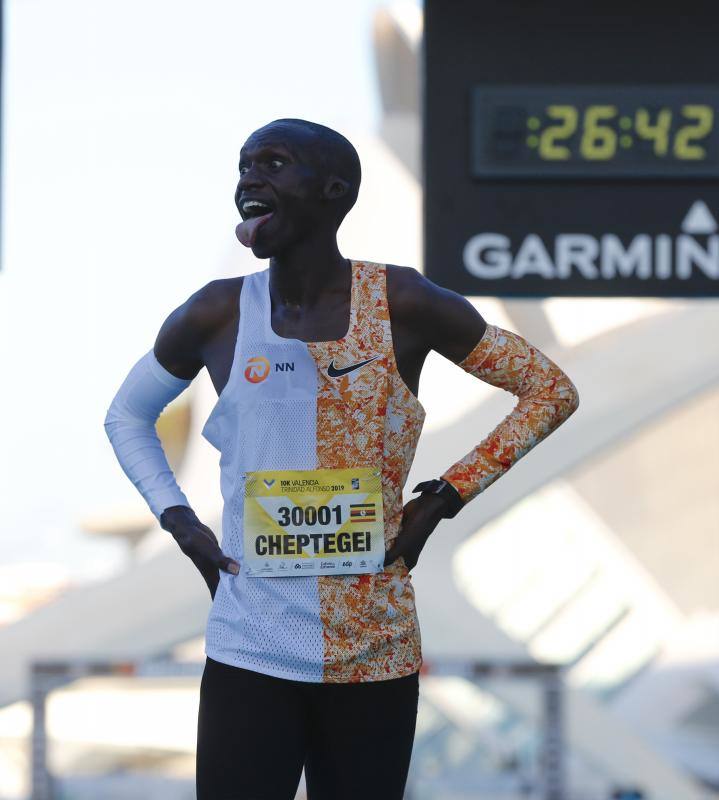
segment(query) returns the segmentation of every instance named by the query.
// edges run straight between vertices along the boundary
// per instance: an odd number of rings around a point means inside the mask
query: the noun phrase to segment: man
[[[336,245],[336,231],[358,196],[360,161],[352,145],[336,131],[303,120],[283,119],[255,131],[241,149],[236,203],[242,219],[235,233],[269,268],[245,277],[211,281],[168,316],[151,351],[133,367],[107,414],[106,428],[124,470],[207,583],[214,602],[208,619],[198,727],[197,798],[291,800],[304,765],[310,800],[397,799],[403,796],[415,727],[421,648],[410,572],[440,519],[453,516],[578,408],[577,390],[560,368],[521,337],[485,322],[465,298],[430,282],[413,269],[344,259]],[[403,506],[402,492],[425,416],[416,394],[423,361],[433,349],[480,379],[516,394],[520,399],[511,414],[462,459],[414,489],[421,494]],[[220,395],[202,433],[221,453],[224,546],[196,516],[168,466],[153,427],[164,405],[186,388],[204,365]]]

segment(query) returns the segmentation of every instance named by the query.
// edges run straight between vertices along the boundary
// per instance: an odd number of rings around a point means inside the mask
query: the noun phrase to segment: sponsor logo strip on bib
[[[380,469],[372,467],[360,467],[345,469],[286,470],[246,472],[244,512],[244,559],[243,568],[248,576],[284,576],[375,573],[384,570],[384,525]]]

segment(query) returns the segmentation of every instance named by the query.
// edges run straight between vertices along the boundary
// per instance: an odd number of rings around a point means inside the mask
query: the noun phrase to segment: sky
[[[233,0],[121,0],[5,0],[2,264],[0,271],[0,352],[4,369],[0,406],[0,563],[59,561],[75,575],[92,574],[117,560],[118,547],[95,544],[76,528],[78,519],[136,492],[120,471],[101,425],[111,398],[133,362],[149,349],[165,316],[217,273],[235,242],[236,211],[233,202],[239,148],[250,132],[275,117],[294,116],[315,120],[349,134],[369,135],[376,129],[380,114],[370,28],[379,0],[244,3]]]

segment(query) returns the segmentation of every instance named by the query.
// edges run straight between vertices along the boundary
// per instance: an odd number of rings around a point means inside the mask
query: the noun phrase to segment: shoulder
[[[431,306],[435,291],[440,288],[427,279],[417,270],[411,267],[387,264],[386,271],[387,297],[393,319],[404,324],[410,324],[419,319],[427,308]]]
[[[204,365],[203,353],[205,346],[229,324],[236,320],[239,312],[239,296],[243,281],[242,277],[212,280],[195,292],[183,303],[172,311],[162,325],[154,345],[154,351],[158,360],[166,369],[179,377],[193,377]]]
[[[483,336],[486,326],[486,322],[470,301],[462,295],[439,285],[428,279],[417,270],[410,267],[386,264],[388,303],[392,320],[402,327],[421,331],[425,336],[428,349],[433,349],[456,362],[460,361]]]
[[[417,270],[411,267],[389,264],[385,264],[388,293],[395,295],[397,299],[400,299],[408,293],[420,290],[425,280],[424,276]]]
[[[449,322],[457,316],[460,322],[481,320],[479,313],[465,296],[437,284],[412,267],[401,267],[394,264],[387,264],[387,298],[392,315],[404,324],[417,324],[426,325],[428,321],[440,322]]]
[[[220,330],[239,313],[239,296],[244,278],[240,277],[224,279],[216,279],[206,284],[189,297],[184,306],[183,315],[187,325],[193,329],[198,334],[211,337],[214,333]]]
[[[471,306],[464,296],[443,287],[426,278],[423,274],[416,269],[411,267],[386,264],[388,300],[396,307],[398,313],[407,314],[423,314],[428,311],[441,310],[445,307],[462,307]]]

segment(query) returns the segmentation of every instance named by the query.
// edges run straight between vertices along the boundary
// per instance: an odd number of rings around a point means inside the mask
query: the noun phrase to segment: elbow
[[[120,410],[116,395],[107,409],[103,424],[106,434],[110,437],[113,430],[122,422],[123,416]]]
[[[561,394],[561,401],[560,406],[563,410],[562,415],[562,421],[575,413],[579,406],[579,394],[577,389],[573,382],[568,378],[566,377],[565,386]]]
[[[113,447],[133,432],[141,431],[154,434],[157,417],[149,414],[141,414],[134,411],[124,399],[116,396],[107,410],[103,424],[105,432]]]
[[[552,414],[553,418],[552,428],[556,428],[571,416],[579,408],[579,393],[574,383],[564,373],[555,384],[551,392],[546,395],[553,410]]]
[[[104,420],[103,427],[108,438],[112,443],[117,431],[129,425],[137,424],[138,420],[134,419],[115,397],[107,410]]]
[[[106,414],[103,425],[105,434],[112,444],[115,433],[122,423],[122,420],[114,407],[111,405]]]

